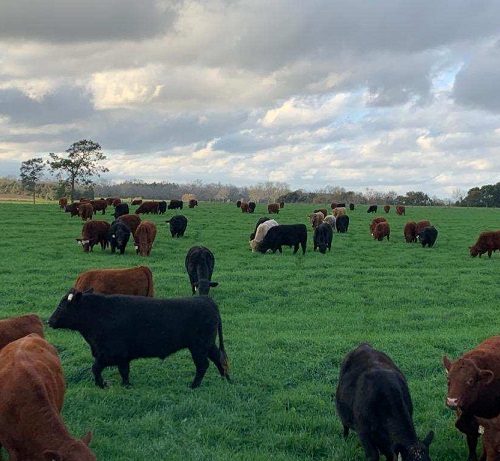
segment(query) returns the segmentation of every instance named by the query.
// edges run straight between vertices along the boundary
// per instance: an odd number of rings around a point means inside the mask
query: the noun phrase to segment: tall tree
[[[20,175],[22,183],[24,188],[33,193],[33,203],[35,203],[36,194],[37,188],[37,183],[43,176],[45,164],[42,158],[33,158],[28,160],[21,163],[20,171]]]
[[[57,178],[64,181],[70,188],[71,199],[75,200],[75,184],[81,184],[89,186],[94,184],[93,177],[110,170],[104,166],[97,164],[101,161],[105,160],[106,156],[102,153],[100,145],[90,140],[82,140],[72,144],[65,152],[67,153],[67,158],[63,158],[53,153],[48,154],[51,158],[48,163],[52,172],[56,173]]]

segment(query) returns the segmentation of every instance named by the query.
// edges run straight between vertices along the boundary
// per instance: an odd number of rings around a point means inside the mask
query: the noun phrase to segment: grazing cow
[[[347,215],[342,215],[337,217],[336,222],[337,233],[347,233],[349,225],[349,216]]]
[[[81,203],[78,207],[78,213],[82,220],[85,221],[88,219],[92,220],[93,212],[93,208],[91,204],[89,203]]]
[[[331,247],[333,236],[333,232],[332,228],[329,224],[323,223],[314,229],[314,236],[313,240],[314,244],[313,252],[318,248],[320,253],[325,254],[327,249],[331,252]]]
[[[156,237],[157,229],[156,225],[151,221],[145,220],[140,223],[135,232],[134,237],[134,241],[136,252],[142,256],[149,256],[151,251],[152,245]]]
[[[382,241],[385,236],[389,242],[390,232],[390,227],[388,223],[386,222],[379,222],[375,227],[373,233],[373,238],[379,241]]]
[[[195,199],[190,199],[188,203],[189,208],[193,208],[198,205],[198,201]]]
[[[469,247],[471,257],[476,257],[478,254],[481,258],[481,255],[487,252],[490,259],[492,254],[495,250],[500,250],[500,230],[498,231],[490,231],[482,232],[479,236],[476,242],[473,246]]]
[[[36,334],[29,335],[12,342],[0,351],[0,445],[6,449],[9,455],[9,460],[40,461],[46,460],[63,461],[95,461],[96,457],[87,446],[93,437],[90,432],[80,441],[70,434],[61,417],[61,411],[64,401],[65,385],[61,363],[55,348],[44,339]]]
[[[114,218],[116,219],[121,216],[124,215],[129,214],[129,205],[126,203],[121,203],[117,205],[116,204],[115,210],[113,214]]]
[[[183,209],[183,201],[181,200],[173,199],[169,201],[168,209]]]
[[[346,214],[346,208],[344,207],[335,207],[337,208],[333,209],[332,214],[334,217],[338,218],[338,217]]]
[[[315,213],[319,212],[323,213],[324,217],[328,215],[328,213],[327,209],[317,209],[313,211]]]
[[[328,215],[327,217],[326,215],[323,222],[329,225],[333,228],[331,229],[336,229],[336,217],[332,215]]]
[[[130,386],[129,375],[131,361],[138,358],[148,358],[157,357],[162,359],[182,349],[189,349],[196,367],[196,375],[190,387],[195,388],[199,386],[209,365],[208,358],[214,363],[222,376],[229,380],[229,366],[223,343],[222,324],[218,308],[214,300],[208,296],[171,299],[121,295],[113,295],[109,296],[70,289],[60,302],[56,310],[48,320],[48,324],[53,328],[67,328],[79,331],[90,345],[94,361],[92,368],[96,385],[102,388],[107,386],[102,377],[103,368],[117,365],[124,386]],[[219,339],[219,348],[214,344],[218,333]]]
[[[242,201],[240,205],[240,210],[241,208],[242,213],[247,213],[248,211],[248,203],[243,201]]]
[[[256,229],[254,234],[254,238],[250,242],[250,246],[253,252],[257,252],[260,244],[271,227],[277,226],[278,225],[277,221],[273,220],[267,218],[265,221],[258,225]]]
[[[352,203],[350,203],[349,206],[350,211],[354,211],[355,207],[356,206]]]
[[[367,211],[367,213],[376,213],[378,208],[378,206],[376,205],[370,205]]]
[[[373,235],[374,230],[377,224],[381,222],[385,222],[388,220],[384,217],[377,217],[373,219],[369,227],[370,229],[370,233]]]
[[[111,205],[115,207],[122,203],[121,199],[120,198],[116,198],[112,201]]]
[[[0,320],[0,350],[9,343],[25,336],[31,333],[35,333],[44,338],[43,325],[41,318],[36,314],[28,314],[26,315],[12,317]]]
[[[154,287],[152,273],[148,267],[142,266],[129,268],[105,269],[88,270],[79,275],[74,285],[74,289],[82,292],[92,288],[96,292],[106,295],[119,294],[130,295],[147,296],[154,297]]]
[[[146,202],[142,202],[140,206],[136,209],[135,214],[158,214],[159,204],[159,202],[151,201],[144,201]]]
[[[207,248],[203,246],[194,246],[189,249],[185,259],[185,267],[189,277],[192,289],[192,294],[195,294],[197,290],[200,295],[208,295],[210,287],[216,287],[219,282],[212,282],[211,279],[215,263],[215,259],[213,253]]]
[[[236,207],[238,208],[242,207],[241,206],[242,201],[240,200],[239,199],[236,203]]]
[[[144,200],[136,198],[132,200],[131,205],[133,206],[137,205],[141,205],[143,201]]]
[[[314,229],[320,225],[324,220],[325,216],[323,212],[313,212],[308,215],[311,224],[313,229]]]
[[[104,215],[107,207],[108,205],[107,201],[105,199],[101,199],[99,200],[93,200],[90,202],[93,208],[93,214],[96,214],[97,212],[98,211],[102,211],[102,215]]]
[[[431,223],[427,220],[421,220],[416,223],[416,232],[417,234],[426,227],[432,226],[431,225]]]
[[[384,208],[384,211],[386,214],[389,213],[391,207],[389,205],[385,205],[383,208]]]
[[[94,221],[89,221],[84,224],[82,228],[82,237],[76,239],[77,243],[82,245],[84,253],[85,252],[93,251],[93,246],[99,244],[101,245],[101,249],[104,251],[108,244],[108,233],[111,226],[108,222],[101,220],[96,220]]]
[[[165,214],[167,207],[167,202],[165,201],[160,201],[158,204],[158,214]]]
[[[65,197],[63,197],[59,199],[59,206],[61,209],[65,209],[68,203],[68,199]]]
[[[307,236],[307,227],[303,224],[292,224],[290,225],[280,225],[272,227],[267,233],[258,248],[258,252],[265,253],[270,249],[275,253],[277,250],[282,254],[282,245],[289,246],[289,247],[294,246],[293,254],[296,254],[301,245],[303,254],[306,252]]]
[[[401,205],[396,205],[396,214],[399,215],[405,215],[405,206]]]
[[[117,220],[122,222],[126,224],[130,229],[132,234],[135,235],[136,230],[139,225],[141,221],[140,217],[134,214],[126,214],[118,217]]]
[[[256,205],[256,203],[252,201],[248,203],[248,213],[254,213]]]
[[[267,209],[269,214],[279,214],[280,207],[278,203],[271,203],[270,205],[269,203]]]
[[[344,429],[343,434],[346,439],[351,429],[357,432],[368,461],[379,461],[379,452],[389,461],[400,459],[407,461],[430,461],[428,450],[434,434],[431,430],[424,440],[420,441],[416,433],[412,419],[413,405],[405,376],[388,355],[373,348],[368,343],[363,343],[347,354],[341,365],[339,381],[336,393],[336,408]]]
[[[188,219],[183,215],[176,215],[165,221],[169,226],[172,237],[182,237],[184,234],[187,227]]]
[[[416,238],[416,222],[412,221],[405,223],[404,231],[403,231],[405,239],[407,243],[412,243],[417,241]]]
[[[417,233],[416,237],[418,241],[422,244],[422,247],[428,246],[429,248],[433,247],[434,244],[437,238],[438,232],[435,227],[431,226],[430,226],[423,229],[419,232]]]
[[[78,208],[80,205],[80,203],[76,202],[66,206],[64,210],[65,210],[65,213],[69,212],[71,217],[80,215],[79,214],[79,210]]]
[[[258,228],[260,224],[261,224],[271,219],[267,217],[262,217],[260,218],[259,218],[255,227],[255,228],[254,232],[250,234],[250,240],[251,240],[255,239],[256,231],[257,233],[257,228]]]
[[[127,244],[130,238],[131,230],[124,222],[120,221],[114,221],[111,226],[108,232],[108,240],[110,244],[111,252],[114,254],[117,248],[119,250],[120,254],[124,254]]]
[[[284,208],[285,203],[283,202],[285,201],[280,201],[279,204],[280,209]]]

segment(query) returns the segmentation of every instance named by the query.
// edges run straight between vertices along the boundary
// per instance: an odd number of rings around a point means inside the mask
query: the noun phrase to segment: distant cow
[[[316,209],[312,212],[316,213],[319,212],[323,213],[324,217],[328,215],[328,213],[327,209]]]
[[[396,205],[396,214],[399,215],[405,215],[405,206],[401,205]]]
[[[355,205],[352,203],[350,203],[349,206],[350,211],[353,211],[355,209]]]
[[[56,310],[47,321],[52,328],[68,328],[80,332],[91,346],[91,350],[95,360],[92,369],[96,385],[103,388],[107,386],[102,376],[103,368],[117,365],[124,386],[130,386],[129,375],[130,363],[133,359],[158,357],[162,359],[182,349],[188,349],[196,366],[196,375],[190,387],[195,388],[199,386],[208,368],[208,358],[215,364],[221,376],[229,380],[229,363],[225,352],[222,331],[222,324],[218,308],[213,299],[209,296],[169,299],[121,295],[108,296],[71,289],[61,300]],[[219,338],[219,348],[214,344],[217,334]]]
[[[309,219],[313,229],[314,229],[320,225],[324,220],[325,216],[323,212],[315,212],[311,213],[307,216]]]
[[[113,215],[115,218],[116,219],[121,216],[124,215],[129,214],[129,205],[126,203],[119,203],[115,208]]]
[[[416,223],[416,232],[417,234],[426,227],[432,226],[431,225],[431,223],[427,220],[421,220]]]
[[[431,430],[422,442],[417,436],[412,418],[413,406],[405,376],[388,355],[373,348],[369,344],[363,343],[347,354],[341,365],[340,375],[336,393],[336,408],[344,429],[344,439],[348,436],[350,429],[354,430],[360,438],[367,460],[378,461],[380,452],[389,461],[400,459],[407,461],[430,461],[428,450],[434,434]]]
[[[385,205],[384,207],[384,211],[386,214],[389,213],[391,207],[389,205]]]
[[[165,201],[160,201],[158,204],[158,214],[165,214],[165,213],[167,209],[167,202]]]
[[[116,198],[114,197],[108,197],[105,199],[108,205],[109,206],[113,205],[113,203]]]
[[[336,202],[332,202],[331,204],[331,208],[332,210],[336,208],[337,207],[337,203]]]
[[[29,335],[12,342],[0,351],[0,442],[9,454],[9,460],[18,460],[95,461],[96,457],[87,446],[93,437],[90,431],[81,441],[70,434],[61,417],[61,411],[64,401],[65,385],[61,363],[55,348],[44,339],[36,334]]]
[[[336,208],[345,208],[346,206],[346,204],[344,203],[337,203]]]
[[[422,247],[428,246],[430,248],[433,246],[437,238],[438,232],[436,228],[432,226],[430,226],[423,229],[419,232],[418,232],[416,236],[418,242],[419,241],[422,245]]]
[[[63,197],[59,199],[59,206],[61,209],[65,209],[68,203],[68,199],[65,197]]]
[[[369,227],[370,229],[370,233],[373,235],[374,230],[377,224],[381,222],[385,222],[388,220],[384,217],[377,217],[371,220],[373,221],[371,222]]]
[[[252,201],[248,203],[248,213],[254,213],[256,207],[256,203]]]
[[[176,215],[165,221],[169,226],[172,237],[182,237],[184,234],[187,227],[188,219],[183,215]]]
[[[270,205],[269,203],[267,207],[268,213],[273,214],[279,214],[280,207],[278,203],[271,203]]]
[[[403,231],[405,239],[407,243],[411,243],[416,242],[416,222],[412,221],[406,223]]]
[[[124,222],[120,221],[114,221],[111,226],[108,232],[108,239],[112,253],[116,253],[115,252],[117,248],[119,250],[120,254],[124,254],[127,244],[130,238],[131,230]]]
[[[346,214],[346,208],[344,207],[337,207],[332,211],[332,215],[337,218],[338,217]]]
[[[250,235],[250,240],[256,239],[255,238],[255,236],[258,228],[260,224],[261,224],[266,221],[270,220],[270,218],[266,217],[262,217],[260,218],[259,218],[256,224],[254,232],[253,231]]]
[[[242,201],[240,200],[239,199],[236,203],[236,207],[238,208],[242,207],[241,206]]]
[[[470,256],[475,258],[478,254],[481,258],[481,255],[487,252],[490,259],[492,254],[495,250],[500,250],[500,230],[496,231],[490,231],[482,232],[479,236],[476,242],[473,246],[469,247],[470,251]]]
[[[36,314],[29,314],[13,317],[0,320],[0,350],[9,343],[25,336],[31,333],[35,333],[44,338],[43,324],[41,318]]]
[[[169,201],[168,209],[183,209],[183,201],[181,200],[173,199]]]
[[[336,217],[332,215],[328,215],[327,217],[326,215],[323,222],[329,225],[335,230],[336,228]]]
[[[389,242],[390,232],[390,227],[388,223],[386,222],[379,222],[375,227],[373,233],[373,238],[379,241],[382,241],[385,236]]]
[[[280,201],[279,204],[280,209],[284,208],[285,203],[284,201]]]
[[[247,213],[248,211],[248,203],[244,201],[243,200],[240,204],[240,208],[242,212],[243,213]]]
[[[75,240],[83,247],[83,251],[86,252],[93,251],[94,245],[100,244],[103,251],[104,251],[108,244],[108,233],[111,226],[108,222],[101,220],[93,220],[85,223],[82,228],[82,237]]]
[[[304,255],[306,251],[307,237],[307,227],[303,224],[292,224],[290,225],[280,225],[272,227],[267,233],[257,250],[263,253],[270,249],[274,254],[277,250],[282,254],[282,246],[294,246],[293,254],[297,253],[300,245]]]
[[[131,203],[132,206],[139,205],[141,205],[143,201],[144,200],[140,199],[136,198],[137,199],[133,199]]]
[[[215,259],[213,253],[207,248],[203,246],[192,246],[188,252],[185,259],[185,267],[189,277],[193,295],[197,290],[200,295],[208,295],[210,287],[216,287],[219,283],[211,281],[215,263]]]
[[[102,211],[103,216],[104,215],[108,204],[106,200],[102,199],[103,200],[93,200],[90,202],[93,208],[93,213],[96,214],[98,210],[99,211]]]
[[[188,203],[189,208],[193,208],[198,205],[198,201],[195,199],[190,199]]]
[[[145,201],[147,202],[142,202],[140,206],[136,209],[135,214],[158,214],[159,204],[159,202],[151,201]]]
[[[345,215],[342,215],[337,217],[336,222],[337,233],[347,233],[349,225],[349,216]]]
[[[314,240],[313,238],[314,243],[313,252],[318,248],[320,253],[325,254],[327,249],[331,252],[331,247],[333,236],[333,232],[332,228],[329,224],[323,223],[314,229]]]
[[[277,221],[273,219],[266,219],[265,221],[258,225],[255,232],[254,237],[250,242],[250,246],[253,252],[257,251],[260,244],[266,235],[270,228],[278,225]]]
[[[74,285],[75,290],[83,292],[91,288],[96,292],[107,295],[118,294],[145,296],[154,296],[154,287],[152,273],[148,267],[143,266],[128,268],[88,270],[79,275]]]
[[[378,208],[378,206],[376,205],[370,205],[367,211],[367,213],[376,213]]]
[[[80,205],[80,203],[76,202],[71,204],[70,204],[65,207],[64,211],[67,213],[69,212],[71,217],[80,215],[79,214],[79,210],[78,208]]]
[[[136,252],[142,256],[149,256],[152,248],[152,245],[155,239],[157,231],[156,225],[151,221],[145,220],[140,223],[136,230],[134,237],[134,241]]]
[[[78,207],[78,213],[82,220],[85,221],[88,219],[92,220],[93,212],[93,208],[91,204],[89,203],[81,203]]]
[[[117,221],[120,221],[126,224],[130,229],[132,234],[135,235],[136,230],[139,225],[141,221],[140,217],[134,214],[125,214],[127,215],[122,215],[117,218]]]
[[[119,198],[115,198],[112,202],[112,204],[111,205],[115,207],[122,203],[121,199]]]

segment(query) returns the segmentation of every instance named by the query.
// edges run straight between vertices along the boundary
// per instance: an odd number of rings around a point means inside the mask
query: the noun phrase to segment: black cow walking
[[[111,226],[108,232],[108,240],[110,244],[112,254],[113,252],[114,254],[117,248],[119,250],[120,254],[124,254],[126,246],[130,238],[131,232],[130,228],[126,224],[121,221],[114,221]]]
[[[83,293],[72,288],[61,300],[56,310],[47,321],[52,328],[64,328],[79,331],[90,346],[94,360],[92,368],[96,385],[102,388],[107,387],[102,375],[103,369],[110,366],[117,366],[124,386],[129,386],[130,363],[133,359],[158,357],[162,359],[182,349],[189,349],[196,367],[196,375],[190,387],[195,388],[199,386],[209,366],[209,359],[215,364],[221,376],[229,380],[229,363],[224,347],[220,314],[216,304],[211,297],[195,297],[172,299],[162,299],[142,296],[114,295],[107,296],[95,293],[91,289]],[[219,348],[214,342],[219,335]]]
[[[333,231],[331,225],[322,222],[319,226],[314,229],[314,252],[318,248],[320,253],[325,254],[327,249],[331,252],[331,247],[333,236]]]
[[[169,219],[165,221],[169,226],[172,237],[182,237],[184,234],[187,227],[188,219],[183,215],[176,215]]]
[[[349,225],[349,217],[346,215],[342,215],[337,217],[336,222],[336,228],[338,233],[347,233]]]
[[[438,233],[437,229],[433,226],[428,226],[430,227],[426,227],[419,232],[416,236],[417,241],[419,241],[422,245],[422,247],[428,246],[429,248],[433,246],[437,238]]]
[[[300,245],[304,255],[306,251],[307,237],[307,229],[305,224],[292,224],[290,225],[280,225],[272,227],[269,230],[257,250],[265,254],[270,248],[274,254],[277,250],[282,254],[282,246],[294,246],[293,254],[297,253]]]
[[[406,380],[403,374],[387,354],[372,348],[369,344],[363,343],[348,354],[342,362],[339,381],[336,393],[336,408],[344,428],[344,437],[348,437],[350,428],[358,433],[368,461],[379,461],[379,451],[389,461],[395,460],[400,454],[403,461],[430,461],[428,449],[434,435],[431,430],[423,442],[418,439],[412,419],[413,407]]]
[[[199,295],[208,295],[210,287],[214,287],[218,285],[218,282],[212,282],[211,279],[215,264],[215,260],[214,256],[210,250],[203,246],[193,246],[188,252],[185,259],[185,265],[191,284],[193,295],[198,289]]]

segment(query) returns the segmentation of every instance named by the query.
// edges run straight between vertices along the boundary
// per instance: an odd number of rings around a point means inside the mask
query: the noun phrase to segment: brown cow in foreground
[[[268,208],[268,213],[273,214],[271,213],[279,214],[280,206],[278,203],[270,203],[272,204],[268,204],[267,210]]]
[[[96,457],[87,446],[93,436],[90,432],[80,441],[70,434],[63,421],[60,413],[63,405],[65,390],[65,385],[61,363],[55,348],[37,334],[30,334],[7,345],[0,351],[0,443],[8,452],[10,461],[95,461]]]
[[[384,217],[377,217],[373,219],[369,227],[370,227],[370,233],[373,235],[375,228],[379,222],[385,222],[388,220]]]
[[[137,253],[143,256],[149,256],[151,249],[157,233],[157,228],[155,224],[151,221],[146,220],[141,222],[136,231],[134,237],[135,248]]]
[[[430,227],[431,225],[430,221],[426,220],[421,220],[416,223],[416,234],[417,234],[427,227]]]
[[[0,320],[0,350],[9,343],[25,336],[31,333],[35,333],[44,338],[43,325],[41,318],[36,314],[28,314],[26,315],[18,316]]]
[[[83,246],[83,251],[86,252],[92,251],[94,245],[100,244],[103,251],[108,246],[108,232],[111,226],[107,221],[99,220],[95,220],[93,221],[89,221],[84,224],[82,228],[82,237],[76,239],[77,243]]]
[[[377,241],[382,241],[385,236],[389,242],[390,232],[390,228],[389,224],[385,221],[381,222],[377,223],[374,229],[372,234],[374,239],[379,240]]]
[[[96,292],[107,295],[117,294],[147,296],[154,296],[154,285],[151,270],[145,266],[138,267],[111,269],[99,269],[86,271],[79,275],[74,285],[75,290],[83,292],[92,287]]]
[[[127,225],[130,229],[133,235],[135,235],[136,230],[139,225],[141,221],[140,217],[138,215],[132,214],[126,214],[118,217],[117,220],[122,222]]]
[[[470,251],[470,256],[474,257],[478,255],[481,257],[481,255],[487,252],[490,259],[492,254],[495,250],[500,250],[500,231],[488,231],[480,234],[476,242],[473,246],[469,247]]]
[[[417,241],[416,236],[416,222],[412,221],[406,223],[403,231],[405,239],[407,243],[413,243]]]

